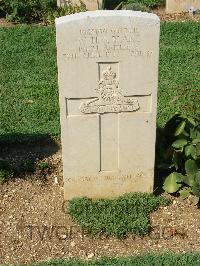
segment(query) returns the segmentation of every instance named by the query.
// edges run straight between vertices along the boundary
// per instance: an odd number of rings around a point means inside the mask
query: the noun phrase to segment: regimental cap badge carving
[[[110,65],[103,73],[104,80],[112,80],[116,78],[116,74],[113,70],[112,72],[112,69]]]
[[[98,88],[94,90],[98,93],[98,98],[91,100],[81,104],[79,108],[81,112],[86,114],[95,113],[109,113],[130,112],[136,111],[140,108],[139,105],[138,100],[129,97],[125,97],[123,96],[121,88],[119,86],[119,80],[117,79],[117,75],[112,69],[110,65],[102,74],[102,79],[100,79]]]

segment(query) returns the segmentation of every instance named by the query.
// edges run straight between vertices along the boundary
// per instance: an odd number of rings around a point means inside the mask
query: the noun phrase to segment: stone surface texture
[[[70,199],[74,197],[85,196],[93,198],[111,198],[125,193],[137,191],[149,192],[153,190],[156,125],[156,113],[159,49],[159,39],[160,21],[156,15],[146,13],[130,11],[94,11],[61,17],[56,20],[58,69],[61,121],[61,130],[63,165],[65,189],[65,198]]]
[[[101,7],[102,1],[103,0],[82,0],[82,1],[86,6],[87,10],[94,11],[94,10],[98,10],[99,7]],[[57,0],[57,6],[62,6],[66,1],[67,0]],[[73,4],[77,4],[80,5],[80,1],[78,0],[73,0],[71,1]]]
[[[166,0],[166,12],[169,13],[174,13],[187,12],[191,6],[192,7],[196,10],[196,9],[200,9],[200,0]]]

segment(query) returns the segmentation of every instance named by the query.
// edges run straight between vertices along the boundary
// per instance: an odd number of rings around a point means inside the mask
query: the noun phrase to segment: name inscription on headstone
[[[138,28],[134,27],[135,28],[123,27],[124,28],[118,27],[120,28],[107,28],[89,29],[85,30],[80,28],[79,35],[77,38],[77,44],[74,45],[78,47],[78,50],[67,51],[64,55],[67,60],[79,58],[96,58],[109,57],[114,58],[119,56],[120,52],[127,52],[131,56],[139,56],[150,57],[153,55],[153,51],[147,50],[141,50],[140,47],[141,40],[140,36],[140,32]]]

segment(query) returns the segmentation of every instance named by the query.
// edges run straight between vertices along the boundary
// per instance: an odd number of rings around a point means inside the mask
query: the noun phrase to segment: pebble
[[[67,238],[67,235],[60,235],[60,238],[64,240]]]
[[[55,182],[54,180],[55,184],[58,184],[58,177],[57,176],[53,177],[55,178]]]
[[[94,257],[94,253],[89,253],[87,256],[88,259],[92,259]]]
[[[71,247],[75,247],[76,244],[73,240],[70,244]]]

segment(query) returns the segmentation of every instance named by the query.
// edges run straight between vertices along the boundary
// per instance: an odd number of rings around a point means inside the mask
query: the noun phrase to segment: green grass
[[[125,237],[129,234],[140,235],[144,235],[150,232],[150,223],[149,214],[153,211],[157,209],[161,205],[169,205],[170,201],[160,196],[158,197],[152,194],[144,193],[130,193],[114,199],[102,199],[94,201],[90,199],[86,198],[75,198],[69,201],[68,212],[71,216],[82,228],[84,230],[93,235],[101,234],[102,233],[107,236],[115,236],[119,238]]]
[[[51,27],[25,26],[26,25],[12,28],[0,28],[0,131],[1,139],[10,137],[9,140],[42,136],[44,135],[55,136],[60,136],[58,93],[56,59],[55,34],[55,29]],[[170,117],[177,111],[194,116],[200,115],[200,90],[200,76],[199,72],[200,66],[200,23],[192,22],[183,23],[161,23],[160,60],[159,86],[158,97],[158,125],[162,126],[166,121]]]
[[[159,125],[163,125],[175,112],[183,113],[195,117],[200,117],[200,59],[200,23],[192,22],[183,23],[179,22],[180,23],[163,23],[161,29],[160,52],[159,90],[158,91],[158,121]]]
[[[103,259],[84,262],[85,261],[75,260],[61,260],[45,262],[30,265],[34,266],[88,266],[111,266],[109,265],[124,266],[196,266],[200,265],[200,253],[192,253],[180,254],[168,253],[165,253],[161,254],[150,254],[135,256],[124,258],[107,258]]]
[[[25,135],[41,135],[45,134],[53,136],[59,135],[60,130],[57,80],[56,54],[55,39],[55,31],[53,28],[24,26],[6,29],[0,28],[0,45],[1,49],[0,56],[0,103],[0,135],[19,135],[19,138]]]

